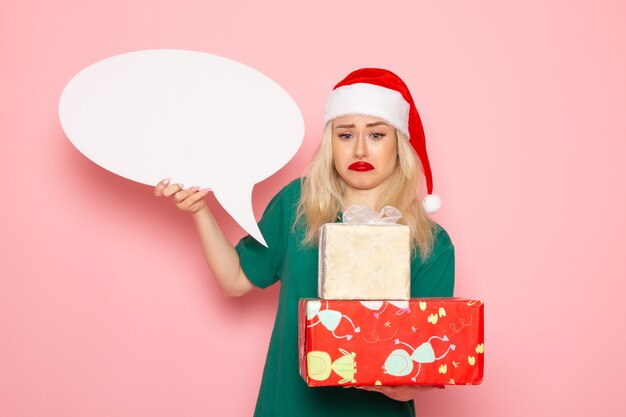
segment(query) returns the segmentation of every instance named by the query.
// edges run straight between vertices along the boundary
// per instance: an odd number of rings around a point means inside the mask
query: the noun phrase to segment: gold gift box
[[[410,228],[404,225],[392,224],[356,224],[330,223],[322,226],[320,230],[318,292],[319,298],[329,300],[408,300],[410,296]]]

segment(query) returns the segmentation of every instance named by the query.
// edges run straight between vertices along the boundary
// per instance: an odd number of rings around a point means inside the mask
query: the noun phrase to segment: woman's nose
[[[354,157],[358,159],[361,159],[366,157],[368,152],[367,151],[367,145],[364,137],[363,136],[359,136],[355,142],[354,151]]]

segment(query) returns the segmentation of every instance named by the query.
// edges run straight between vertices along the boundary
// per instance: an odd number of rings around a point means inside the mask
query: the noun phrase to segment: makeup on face
[[[370,171],[374,169],[374,166],[367,162],[363,161],[358,161],[353,163],[347,168],[350,170],[361,172],[363,172]]]
[[[340,117],[333,121],[332,146],[333,162],[338,174],[346,184],[346,189],[373,190],[382,184],[394,171],[397,158],[397,147],[395,129],[386,122],[375,117],[363,115],[350,115]]]

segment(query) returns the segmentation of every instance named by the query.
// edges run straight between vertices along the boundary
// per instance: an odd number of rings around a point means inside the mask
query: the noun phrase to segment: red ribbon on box
[[[299,305],[299,363],[300,373],[309,386],[364,385],[445,385],[462,384],[473,385],[482,383],[484,363],[484,347],[483,302],[476,300],[457,298],[416,298],[406,301],[376,301],[301,299]]]

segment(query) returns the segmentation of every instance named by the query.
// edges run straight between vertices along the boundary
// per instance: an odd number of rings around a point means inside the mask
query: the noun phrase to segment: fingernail
[[[183,187],[185,186],[181,183],[179,184],[178,184],[181,189],[185,188]]]
[[[192,192],[195,192],[199,190],[199,187],[197,186],[195,186],[190,189]]]
[[[210,192],[211,190],[211,188],[205,188],[200,190],[202,192]]]
[[[171,180],[171,178],[169,177],[167,178],[166,178],[161,182],[164,184],[169,184],[169,183]]]

